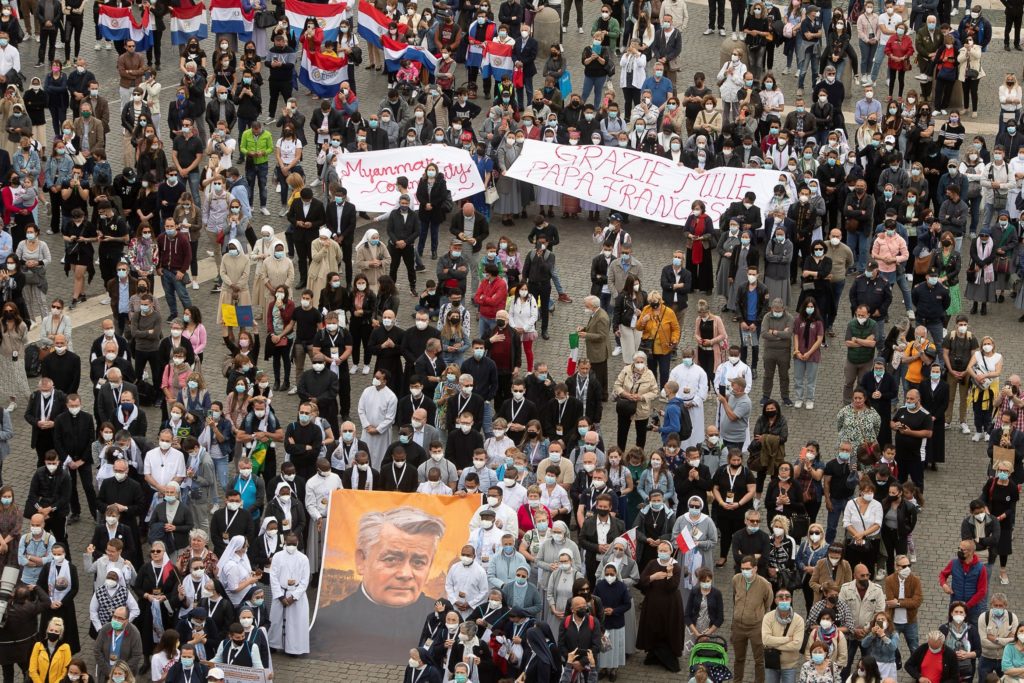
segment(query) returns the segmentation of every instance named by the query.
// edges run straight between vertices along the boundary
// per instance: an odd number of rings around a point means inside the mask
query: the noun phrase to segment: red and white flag
[[[688,526],[684,526],[676,538],[676,543],[680,553],[685,554],[696,547],[696,542],[693,537]]]

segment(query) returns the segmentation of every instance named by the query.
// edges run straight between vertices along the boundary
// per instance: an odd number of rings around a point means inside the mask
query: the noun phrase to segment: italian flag
[[[572,332],[569,336],[569,352],[566,372],[567,376],[574,375],[579,357],[579,332]]]

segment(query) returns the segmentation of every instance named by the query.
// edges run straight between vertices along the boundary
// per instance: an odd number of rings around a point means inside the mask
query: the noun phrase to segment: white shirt
[[[176,478],[184,479],[186,472],[185,460],[182,452],[173,447],[164,452],[158,447],[147,452],[144,461],[144,476],[150,476],[163,487]]]
[[[498,528],[505,532],[511,533],[518,538],[518,521],[516,511],[507,505],[503,499],[497,508],[492,508],[496,515],[495,524],[495,528]],[[480,506],[474,514],[469,526],[471,530],[479,528],[481,521],[480,514],[484,509],[492,509],[486,504]]]
[[[476,607],[483,603],[487,598],[489,587],[486,570],[479,562],[475,561],[468,566],[463,565],[458,559],[449,569],[445,582],[446,596],[451,603],[462,602],[468,603],[469,609],[460,612],[464,618]],[[464,597],[460,597],[460,593],[464,593]]]
[[[331,493],[335,490],[343,488],[340,477],[335,472],[328,472],[328,477],[323,477],[318,474],[308,479],[306,484],[305,505],[311,520],[318,520],[326,515]]]
[[[563,487],[556,484],[550,492],[546,485],[541,485],[541,503],[545,506],[553,513],[557,510],[562,508],[571,509],[570,501],[567,493]]]
[[[280,153],[281,160],[285,165],[292,163],[296,157],[297,153],[302,147],[302,143],[297,139],[289,140],[283,138],[278,140],[276,146]]]
[[[503,505],[517,512],[522,505],[526,502],[527,494],[527,490],[518,481],[511,487],[507,487],[504,480],[499,484],[503,490]]]
[[[876,500],[872,500],[869,504],[866,512],[862,516],[856,502],[857,498],[849,500],[844,510],[843,527],[852,527],[859,532],[877,524],[880,528],[882,526],[884,514],[881,504]],[[876,530],[875,535],[877,536],[879,532]],[[861,519],[863,516],[863,523]]]
[[[886,45],[890,37],[894,36],[897,25],[904,22],[904,18],[900,14],[895,12],[891,15],[883,11],[879,16],[878,22],[879,28],[884,27],[890,30],[893,34],[888,34],[880,30],[877,37],[879,41],[878,46],[881,50]]]
[[[10,45],[0,49],[0,75],[5,75],[12,69],[17,72],[21,71],[20,55],[18,49]]]

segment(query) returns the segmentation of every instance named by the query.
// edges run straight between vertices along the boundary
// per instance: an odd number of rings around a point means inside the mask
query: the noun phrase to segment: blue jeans
[[[187,177],[190,191],[192,195],[194,204],[197,206],[201,206],[200,195],[200,183],[201,175],[198,170],[194,170],[189,173]]]
[[[267,204],[267,184],[269,163],[263,163],[261,164],[247,164],[245,173],[247,185],[249,190],[250,202],[254,201],[256,196],[255,192],[258,182],[258,187],[260,192],[261,208],[266,208]]]
[[[855,267],[858,272],[863,272],[869,255],[868,244],[868,236],[864,230],[857,232],[847,232],[847,244],[852,251],[855,259]]]
[[[603,87],[607,79],[607,76],[597,77],[591,77],[585,76],[583,81],[582,100],[585,104],[592,89],[594,94],[593,103],[595,107],[599,107],[603,91]]]
[[[815,397],[815,393],[816,377],[820,363],[794,359],[794,370],[795,400],[813,402]]]
[[[868,74],[868,72],[873,66],[876,51],[878,51],[878,45],[872,45],[859,40],[860,54],[860,63],[863,76]],[[873,79],[877,74],[877,68],[872,76]]]
[[[833,497],[832,500],[833,505],[832,510],[828,511],[827,515],[826,538],[826,543],[831,544],[836,537],[837,527],[850,498],[840,499]]]
[[[807,75],[807,67],[810,66],[811,74],[811,82],[812,86],[817,82],[818,76],[819,60],[812,45],[808,45],[798,42],[798,66],[799,72],[798,89],[803,89],[805,79]]]
[[[177,307],[175,297],[180,300],[183,308],[191,307],[192,303],[186,287],[185,278],[180,281],[170,269],[164,269],[161,278],[166,299],[169,315],[173,317],[177,317]]]
[[[214,466],[216,479],[218,485],[213,488],[213,505],[220,505],[220,490],[226,491],[228,483],[228,457],[221,458],[211,458]]]
[[[439,223],[434,221],[421,220],[416,253],[421,258],[425,247],[428,233],[431,241],[431,255],[436,254],[439,238]]]
[[[906,644],[910,655],[919,647],[919,628],[917,623],[908,623],[906,624],[894,624],[895,631],[901,635],[903,640]]]
[[[978,663],[978,680],[982,683],[986,680],[987,675],[991,672],[995,672],[1000,676],[1002,676],[1001,659],[992,659],[984,657],[980,657]]]
[[[884,60],[884,48],[879,44],[875,52],[873,62],[871,68],[871,78],[873,81],[877,80],[880,68]]]
[[[496,319],[488,319],[481,316],[479,319],[479,335],[481,339],[487,339],[493,332],[496,327]]]
[[[764,677],[765,683],[796,683],[797,669],[783,669],[777,670],[769,669],[765,669]]]
[[[966,199],[971,213],[970,234],[972,235],[977,234],[980,215],[981,203],[981,196],[970,199]]]

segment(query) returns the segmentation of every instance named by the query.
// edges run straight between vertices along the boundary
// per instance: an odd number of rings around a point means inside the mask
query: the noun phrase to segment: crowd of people
[[[970,135],[994,30],[982,8],[916,4],[859,0],[846,7],[732,2],[732,51],[711,85],[700,71],[683,83],[683,42],[697,41],[684,0],[601,4],[578,64],[559,42],[542,46],[533,35],[534,18],[553,9],[584,33],[582,2],[375,2],[392,40],[424,47],[439,58],[433,71],[361,42],[349,8],[334,40],[314,21],[291,28],[280,4],[257,11],[275,16],[247,40],[217,33],[209,56],[197,37],[178,47],[177,64],[160,64],[169,7],[158,1],[151,49],[96,38],[95,51],[117,49],[117,104],[81,55],[82,2],[42,0],[0,8],[0,172],[6,229],[0,236],[0,379],[14,399],[0,414],[0,466],[17,434],[30,431],[35,469],[27,490],[0,482],[0,566],[21,569],[0,634],[4,683],[13,683],[16,666],[34,683],[221,682],[225,665],[273,670],[273,656],[309,653],[309,599],[322,565],[329,499],[338,488],[479,498],[466,542],[410,651],[405,683],[611,682],[638,649],[646,664],[719,682],[721,668],[687,663],[695,645],[728,641],[733,679],[743,681],[750,654],[756,683],[882,683],[902,669],[922,683],[1024,679],[1024,629],[1004,593],[1024,463],[1024,398],[983,318],[1024,308],[1024,249],[1019,248],[1024,139],[1019,76],[1000,78],[996,136]],[[746,195],[714,220],[700,199],[656,265],[641,262],[624,213],[507,176],[527,141],[617,146],[655,154],[690,169],[755,168],[778,173],[772,197]],[[453,203],[441,168],[430,163],[419,178],[395,178],[394,210],[371,218],[349,201],[339,162],[346,154],[433,144],[467,149],[487,191]],[[936,578],[916,575],[914,531],[923,512],[926,473],[944,462],[947,437],[988,449],[988,474],[966,507],[956,554]],[[828,353],[843,354],[843,402],[832,434],[793,447],[787,419],[815,408],[818,368]],[[585,212],[593,231],[589,288],[575,305],[560,277],[559,226]],[[305,113],[296,71],[303,50],[346,57],[348,79]],[[564,379],[543,357],[555,305],[579,322],[580,360]],[[97,334],[74,329],[70,312],[93,295],[111,307]],[[481,70],[483,45],[513,45],[514,72],[495,81]],[[204,250],[215,263],[213,311],[192,302]],[[1021,1],[1005,1],[1004,48],[1020,50]],[[918,626],[919,609],[948,595],[948,621]],[[34,38],[49,73],[29,77],[21,62]],[[724,0],[711,0],[707,34],[726,35]],[[89,545],[72,553],[68,527],[93,523]],[[47,295],[60,267],[73,285],[68,301]],[[379,102],[358,96],[385,70],[389,86]],[[284,235],[254,223],[273,206],[285,221]],[[782,89],[795,59],[798,91],[790,109]],[[874,94],[882,60],[888,65],[888,99]],[[219,333],[227,361],[203,363]],[[521,247],[513,239],[517,220],[533,222]],[[352,376],[371,374],[369,387],[355,393]],[[89,624],[78,625],[76,601],[88,605]],[[106,149],[120,130],[121,158]],[[897,288],[906,314],[890,310]],[[847,67],[860,93],[843,86]]]

